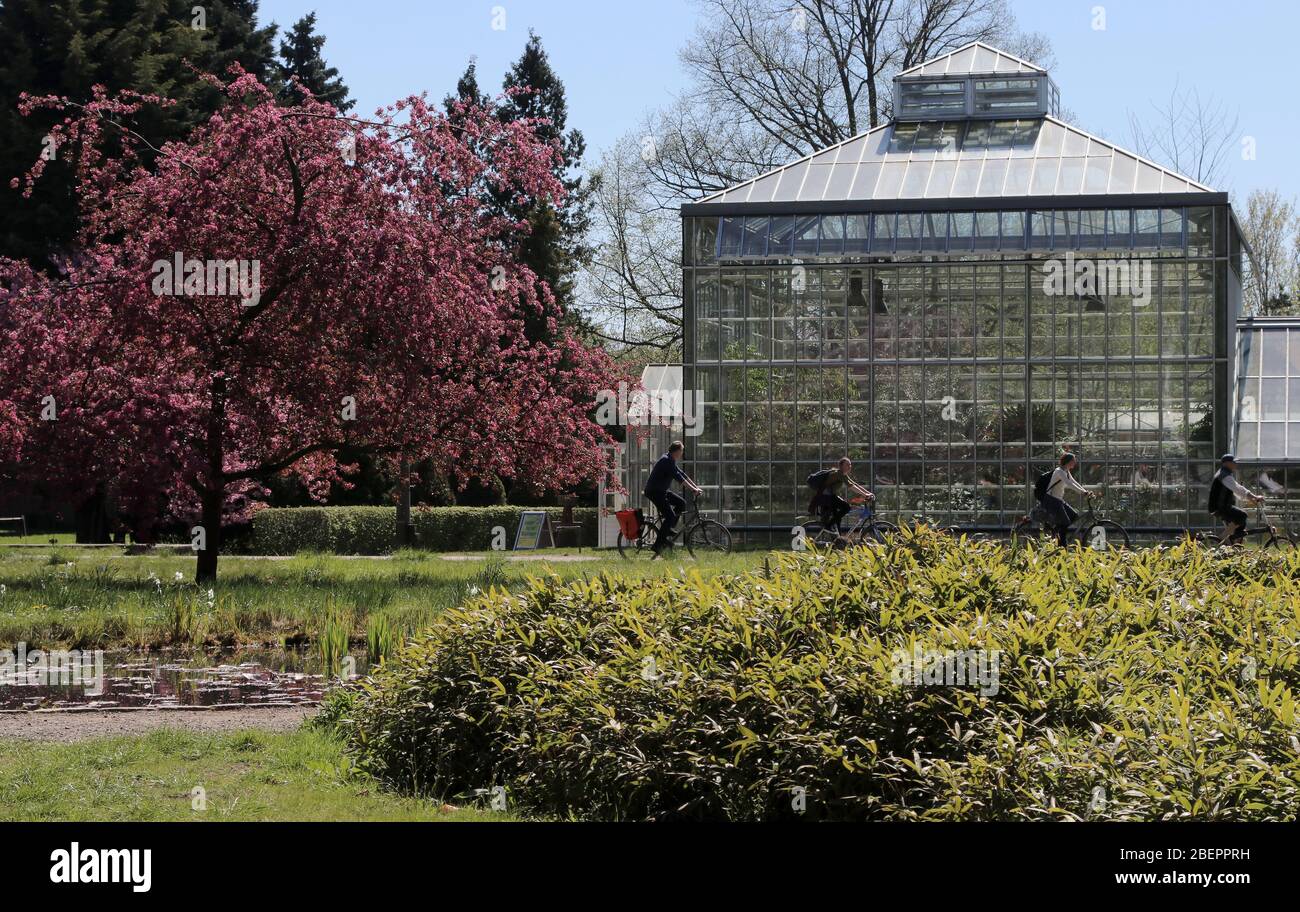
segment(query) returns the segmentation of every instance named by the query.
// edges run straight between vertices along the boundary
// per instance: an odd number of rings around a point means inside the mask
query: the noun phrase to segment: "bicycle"
[[[1296,544],[1293,538],[1285,529],[1279,530],[1278,526],[1270,522],[1265,512],[1265,502],[1262,501],[1256,505],[1255,518],[1259,526],[1249,527],[1241,533],[1243,540],[1255,537],[1262,538],[1261,549],[1286,552],[1295,548]],[[1196,543],[1215,548],[1223,546],[1234,547],[1223,541],[1219,532],[1201,530],[1187,532],[1189,539]]]
[[[1090,498],[1086,510],[1079,518],[1066,537],[1066,544],[1076,541],[1093,550],[1128,549],[1130,545],[1130,536],[1121,524],[1097,514],[1094,500]],[[1044,506],[1040,503],[1013,527],[1012,534],[1013,547],[1035,539],[1040,540],[1057,537],[1057,527],[1052,524]]]
[[[855,522],[849,531],[837,534],[834,529],[828,526],[823,518],[802,523],[799,527],[803,532],[799,539],[806,546],[810,542],[813,546],[841,548],[866,544],[885,544],[890,535],[897,534],[899,529],[895,524],[875,518],[874,505],[861,498],[855,498],[849,502],[857,508],[843,518],[855,517]]]
[[[687,500],[687,508],[679,519],[680,536],[691,556],[695,557],[698,553],[730,553],[732,545],[731,533],[723,523],[700,517],[698,496],[690,495]],[[628,538],[621,527],[617,542],[617,548],[622,557],[629,560],[647,557],[651,560],[662,555],[656,554],[653,547],[661,533],[662,519],[647,517],[642,509],[636,509],[637,531],[635,538]],[[670,538],[663,550],[668,551],[676,545]]]

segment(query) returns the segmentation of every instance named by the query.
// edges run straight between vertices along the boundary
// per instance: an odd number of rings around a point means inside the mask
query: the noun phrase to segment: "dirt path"
[[[0,712],[0,740],[17,740],[59,742],[73,742],[92,738],[142,734],[166,728],[203,732],[222,732],[249,729],[288,731],[295,729],[318,708],[311,706],[250,708],[110,710],[46,712]]]

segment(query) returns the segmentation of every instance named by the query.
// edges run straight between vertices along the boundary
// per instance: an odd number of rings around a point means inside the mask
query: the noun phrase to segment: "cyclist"
[[[1234,475],[1237,465],[1234,454],[1224,454],[1221,458],[1219,471],[1215,475],[1210,486],[1208,507],[1211,515],[1225,523],[1226,532],[1220,539],[1221,544],[1240,544],[1245,538],[1248,520],[1248,514],[1235,505],[1238,495],[1254,504],[1262,503],[1264,498],[1251,492],[1237,481]]]
[[[1078,458],[1071,452],[1067,451],[1061,455],[1058,466],[1052,473],[1042,500],[1042,506],[1055,527],[1059,542],[1063,547],[1068,539],[1069,530],[1079,515],[1064,499],[1067,490],[1072,490],[1082,494],[1091,499],[1097,496],[1073,478],[1072,471],[1078,464]]]
[[[833,529],[837,536],[844,538],[841,528],[841,522],[851,509],[851,505],[837,492],[843,489],[845,493],[853,491],[864,497],[868,503],[875,501],[875,495],[852,480],[852,462],[847,456],[840,459],[836,467],[818,471],[809,476],[808,481],[814,492],[809,508],[809,513],[820,517],[825,527]]]
[[[703,491],[678,465],[684,454],[684,443],[675,440],[664,455],[654,464],[642,494],[656,506],[662,518],[660,533],[651,549],[657,556],[672,540],[676,524],[681,513],[686,508],[686,501],[670,489],[675,480],[698,496]]]

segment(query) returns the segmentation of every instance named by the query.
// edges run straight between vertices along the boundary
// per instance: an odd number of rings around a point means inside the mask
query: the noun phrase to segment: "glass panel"
[[[981,178],[978,195],[982,197],[992,197],[1002,195],[1002,187],[1005,177],[1008,162],[1004,159],[990,159],[985,162],[985,167]]]
[[[999,212],[981,212],[976,214],[976,233],[975,248],[982,250],[996,250],[1000,239]]]
[[[951,231],[949,244],[952,251],[968,251],[974,249],[975,225],[975,214],[968,213],[952,213],[951,218]]]
[[[1160,228],[1161,248],[1182,248],[1184,244],[1184,232],[1185,224],[1184,213],[1182,209],[1163,209],[1160,214],[1161,223]]]
[[[922,248],[931,251],[945,251],[947,246],[947,213],[927,213],[924,217],[924,237]],[[1300,354],[1300,334],[1297,334],[1296,348]]]
[[[1029,192],[1030,182],[1034,163],[1032,159],[1023,158],[1012,160],[1009,166],[1003,194],[1009,196],[1023,195]]]
[[[844,249],[846,254],[860,254],[868,252],[869,246],[869,230],[868,215],[848,215],[846,219],[845,245]]]
[[[899,252],[911,252],[919,250],[923,222],[922,215],[918,213],[900,213],[898,217],[895,241],[895,249]]]
[[[777,216],[772,219],[770,238],[768,249],[768,256],[790,256],[792,248],[795,224],[795,218],[791,216]]]
[[[979,180],[979,175],[983,165],[983,160],[963,160],[958,163],[956,175],[953,185],[951,194],[953,198],[967,198],[976,196],[976,190]]]
[[[876,188],[882,166],[882,162],[863,162],[858,169],[849,198],[860,199],[873,199],[876,195]]]
[[[1052,211],[1033,211],[1030,218],[1030,248],[1037,250],[1049,250],[1051,246],[1051,236],[1053,217]]]
[[[1136,173],[1137,163],[1136,159],[1120,153],[1115,153],[1113,164],[1108,186],[1109,192],[1119,194],[1132,192]]]
[[[873,235],[871,250],[876,253],[889,253],[893,251],[895,221],[898,216],[894,213],[872,215]]]
[[[823,194],[823,200],[841,200],[849,198],[855,177],[859,167],[855,164],[847,164],[842,162],[832,168],[830,180]]]
[[[1134,212],[1134,247],[1158,247],[1159,235],[1159,210],[1139,209]]]
[[[815,216],[800,216],[795,219],[793,252],[794,256],[805,255],[817,255],[818,251],[819,218]]]
[[[1001,223],[1001,249],[1006,250],[1024,250],[1026,245],[1025,232],[1025,218],[1023,212],[1013,211],[1002,212]]]
[[[913,161],[909,164],[905,180],[900,193],[901,198],[919,198],[924,195],[934,162],[928,161]]]
[[[1126,248],[1131,246],[1131,231],[1132,215],[1131,210],[1108,210],[1106,215],[1107,221],[1107,246],[1114,248]]]
[[[1111,164],[1111,157],[1089,157],[1087,161],[1085,178],[1083,190],[1084,193],[1107,193]]]
[[[720,245],[720,255],[724,257],[732,257],[740,255],[743,232],[743,218],[738,216],[731,216],[722,218],[722,235]]]
[[[772,198],[776,201],[790,201],[798,199],[809,166],[806,161],[793,164],[788,167],[782,172],[779,186]]]
[[[820,255],[824,256],[833,255],[843,255],[844,249],[845,215],[828,215],[821,218],[821,230]]]
[[[1019,79],[987,80],[976,80],[974,86],[974,96],[975,112],[984,114],[999,113],[1033,113],[1040,110],[1039,93],[1039,80],[1035,78],[1021,78]]]
[[[906,170],[908,162],[903,161],[886,161],[882,170],[880,178],[875,191],[875,198],[882,199],[892,199],[897,198]]]
[[[1060,160],[1056,158],[1041,159],[1036,160],[1030,195],[1041,196],[1051,195],[1054,191],[1060,164]]]
[[[1056,190],[1057,195],[1076,195],[1080,193],[1083,179],[1085,158],[1062,158],[1061,163],[1061,168]]]
[[[770,219],[766,217],[751,217],[745,218],[744,229],[744,237],[742,255],[747,256],[762,256],[766,255]]]
[[[834,167],[830,165],[812,165],[798,198],[802,200],[821,200],[824,193]]]
[[[959,115],[965,112],[965,80],[951,80],[949,81],[905,82],[899,83],[900,115],[911,116],[954,114]]]
[[[950,195],[957,164],[956,160],[940,160],[935,162],[926,193],[927,198],[944,198]]]

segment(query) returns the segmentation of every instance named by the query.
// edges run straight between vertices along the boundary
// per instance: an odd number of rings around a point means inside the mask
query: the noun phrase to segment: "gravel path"
[[[111,710],[43,712],[0,712],[0,740],[71,742],[94,738],[145,734],[155,730],[168,728],[202,732],[221,732],[251,729],[274,731],[292,731],[318,709],[312,706],[249,708]]]

